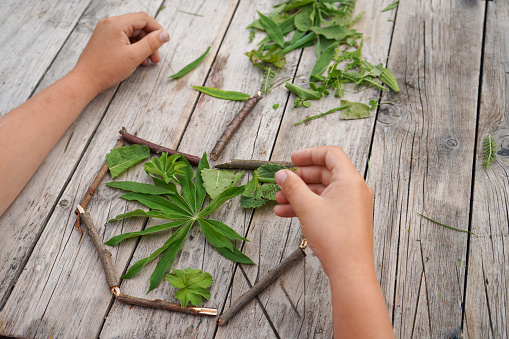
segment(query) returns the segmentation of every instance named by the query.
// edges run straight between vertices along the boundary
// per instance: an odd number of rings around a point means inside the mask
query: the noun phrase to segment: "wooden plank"
[[[78,0],[26,1],[14,1],[8,0],[0,2],[0,22],[2,22],[2,29],[0,33],[0,55],[2,55],[2,62],[0,66],[0,89],[2,94],[0,98],[1,116],[27,100],[62,47],[85,10],[90,4],[91,0],[82,1]]]
[[[332,320],[330,290],[327,277],[323,272],[316,256],[308,249],[308,256],[285,274],[259,296],[260,301],[271,320],[277,334],[280,338],[289,338],[332,337]],[[276,160],[289,160],[291,153],[300,149],[321,145],[340,145],[349,155],[362,174],[365,168],[375,118],[358,120],[340,121],[339,114],[333,114],[293,127],[293,123],[317,113],[311,109],[292,109],[294,97],[292,94],[287,103],[285,113],[271,159]],[[244,270],[251,284],[253,284],[296,248],[300,242],[300,227],[297,219],[284,219],[275,217],[270,206],[256,210],[247,237],[253,241],[245,245],[244,252],[252,258],[258,258],[256,267],[244,266]],[[356,12],[367,11],[364,17],[354,27],[370,39],[365,39],[363,51],[364,58],[375,64],[385,62],[388,52],[393,23],[387,21],[387,17],[392,17],[394,13],[380,14],[380,10],[392,1],[379,2],[375,5],[365,1],[358,1]],[[264,311],[253,301],[224,327],[218,328],[217,337],[240,337],[244,333],[257,333],[265,330],[270,324],[259,321]],[[307,48],[303,53],[297,73],[306,75],[301,79],[307,79],[316,61],[314,48]],[[237,270],[227,302],[227,307],[248,289],[242,273]],[[378,98],[379,92],[375,90],[368,90],[358,93],[345,92],[345,99],[367,103],[371,99]],[[323,112],[340,105],[340,100],[332,95],[312,104]],[[302,80],[298,84],[306,87]]]
[[[509,20],[509,7],[508,2],[486,2],[487,9],[482,85],[478,132],[472,216],[472,230],[478,236],[470,236],[469,254],[467,264],[468,270],[465,303],[465,316],[463,325],[465,337],[474,338],[500,338],[509,337],[508,321],[509,295],[509,234],[508,230],[509,220],[508,212],[509,208],[509,184],[507,180],[509,165],[509,114],[507,110],[508,86],[507,82],[509,53],[509,41],[507,35]],[[494,137],[498,145],[498,161],[488,169],[482,168],[482,154],[483,140],[489,134]]]
[[[6,334],[20,336],[36,336],[89,337],[98,335],[111,301],[111,295],[105,285],[102,271],[91,243],[86,236],[80,243],[80,235],[72,230],[75,218],[73,211],[104,160],[104,156],[113,146],[118,135],[114,132],[124,125],[134,132],[133,124],[142,124],[145,118],[145,126],[158,125],[157,131],[149,135],[150,139],[175,147],[184,129],[198,95],[195,91],[185,91],[179,95],[170,95],[185,85],[187,80],[203,83],[235,6],[236,1],[226,1],[218,5],[202,1],[178,3],[163,10],[157,18],[168,30],[173,40],[160,50],[164,60],[161,64],[138,69],[120,88],[116,99],[111,105],[83,158],[62,194],[61,201],[67,202],[58,205],[49,217],[48,223],[5,307],[0,314],[0,329]],[[120,193],[101,186],[89,207],[100,233],[107,239],[122,232],[138,230],[144,225],[140,220],[122,222],[122,226],[103,227],[104,221],[134,206],[116,198]],[[152,7],[150,12],[155,13],[160,3],[142,3],[138,2],[125,3],[121,8],[118,3],[105,6],[103,2],[99,2],[89,10],[91,16],[103,9],[101,16],[115,14],[114,10],[131,12]],[[169,81],[165,77],[189,62],[189,54],[200,55],[211,44],[211,53],[195,71],[181,81]],[[123,271],[132,253],[135,242],[131,242],[113,249],[114,264],[119,274]],[[197,37],[188,40],[188,27],[196,24],[197,16],[181,13],[180,9],[196,13],[199,9],[216,15],[207,17],[206,25],[195,25],[203,31],[196,29]],[[141,174],[135,170],[128,173],[122,179],[133,179]],[[178,136],[172,144],[169,140],[170,130]],[[161,121],[165,121],[165,128],[161,128]],[[184,49],[188,54],[180,52],[179,48]],[[175,114],[168,113],[168,106]],[[81,124],[88,124],[85,119]]]
[[[0,226],[4,235],[0,238],[0,259],[0,309],[4,304],[14,282],[21,272],[36,242],[47,222],[47,216],[53,208],[71,208],[69,200],[64,199],[58,200],[69,177],[76,166],[115,92],[116,88],[110,88],[91,102],[60,140],[48,156],[17,198],[0,218]],[[39,92],[66,74],[74,67],[98,20],[103,17],[146,9],[146,4],[129,2],[122,5],[110,0],[92,3],[84,14],[37,87],[36,92]],[[37,53],[29,48],[23,51],[25,61],[36,64],[50,57],[45,53],[52,53],[54,46],[43,47],[39,46]],[[37,35],[50,36],[56,33],[49,22],[40,27],[36,25],[32,28],[38,31]],[[29,20],[24,11],[20,9],[11,13],[11,20],[27,20],[27,28],[38,20]],[[21,97],[21,92],[15,96],[23,101],[28,97]],[[45,51],[39,57],[40,51]],[[32,70],[34,76],[36,71]],[[33,81],[38,82],[39,78]]]
[[[259,90],[263,73],[251,65],[249,60],[243,53],[255,47],[255,43],[249,44],[249,32],[245,30],[246,25],[256,18],[256,10],[270,11],[273,0],[256,1],[240,1],[205,85],[230,90],[253,94]],[[134,332],[136,336],[157,336],[184,337],[188,335],[200,338],[213,336],[216,326],[214,317],[192,317],[153,310],[138,309],[134,312],[124,305],[115,302],[105,324],[101,337],[106,338],[122,337]],[[288,94],[282,86],[275,89],[261,100],[242,124],[220,157],[219,163],[233,158],[254,159],[269,159],[270,152],[284,109],[273,110],[272,104],[286,102]],[[179,147],[180,151],[201,155],[203,151],[210,151],[226,126],[245,103],[226,101],[203,95],[199,99]],[[188,267],[199,268],[211,274],[214,280],[211,290],[211,298],[204,305],[221,310],[234,272],[235,265],[223,257],[210,245],[206,242],[200,230],[195,226],[188,239],[184,242],[182,252],[176,257],[173,267],[180,269]],[[230,201],[210,217],[228,224],[240,234],[245,234],[253,212],[240,208],[238,198]],[[147,291],[149,277],[157,263],[153,263],[143,270],[137,277],[122,283],[122,290],[134,295],[142,295]],[[166,240],[153,237],[149,239],[142,239],[130,264],[148,255]],[[152,298],[161,298],[172,300],[176,290],[164,281],[159,287],[148,295]],[[287,64],[277,77],[283,79],[292,77],[295,72],[298,58],[298,54],[287,58]],[[154,132],[158,127],[142,125],[139,136]],[[270,328],[259,332],[262,337],[270,337],[274,334]],[[186,86],[200,83],[185,81]],[[261,317],[260,322],[266,322],[265,317]],[[242,182],[247,182],[247,175]]]
[[[457,262],[466,262],[467,234],[447,229],[422,218],[416,213],[421,213],[445,224],[464,229],[468,229],[471,186],[472,154],[476,124],[476,113],[485,2],[463,1],[451,2],[429,1],[402,1],[399,5],[395,30],[389,58],[389,65],[400,83],[401,91],[396,102],[391,106],[383,106],[379,111],[370,160],[368,182],[375,190],[375,258],[382,287],[386,300],[393,312],[393,321],[396,337],[406,338],[425,334],[430,337],[458,337],[461,333],[461,323],[465,268]]]

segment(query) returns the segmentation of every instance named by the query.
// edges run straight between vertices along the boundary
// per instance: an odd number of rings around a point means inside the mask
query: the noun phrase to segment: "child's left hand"
[[[169,41],[169,35],[160,24],[146,13],[140,12],[102,19],[98,23],[87,45],[81,55],[73,71],[90,84],[99,93],[127,78],[140,65],[147,65],[151,61],[157,64],[161,59],[158,50],[165,42]]]

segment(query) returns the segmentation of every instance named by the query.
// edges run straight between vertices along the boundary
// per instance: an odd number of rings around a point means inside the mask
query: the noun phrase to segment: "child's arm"
[[[358,338],[390,338],[394,337],[389,317],[377,279],[374,266],[373,247],[373,192],[340,147],[323,146],[295,152],[292,156],[292,160],[298,167],[295,173],[288,170],[279,171],[276,175],[276,182],[282,189],[276,196],[276,200],[281,204],[274,207],[275,214],[282,217],[299,217],[302,231],[310,247],[320,260],[322,266],[330,281],[332,298],[335,337]]]
[[[20,106],[0,118],[0,216],[1,216],[35,172],[44,159],[68,128],[90,101],[98,94],[128,77],[140,64],[146,65],[150,60],[157,63],[161,59],[157,50],[169,39],[169,35],[155,20],[145,13],[136,13],[100,20],[80,58],[74,69],[67,75],[39,93]]]

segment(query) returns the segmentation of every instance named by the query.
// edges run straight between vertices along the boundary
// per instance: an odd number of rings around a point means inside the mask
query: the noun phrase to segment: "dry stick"
[[[275,164],[282,165],[286,167],[291,167],[296,165],[291,162],[279,161],[250,160],[234,159],[227,163],[215,165],[215,168],[224,169],[231,169],[250,170],[254,170],[263,165],[268,164]]]
[[[108,171],[107,165],[105,161],[85,195],[80,204],[84,209],[86,209],[91,199],[102,180]],[[78,216],[77,217],[74,228],[82,233],[80,226],[80,214],[77,208],[74,213]],[[120,138],[112,149],[124,146],[125,144]]]
[[[190,314],[191,315],[210,315],[214,316],[217,315],[217,309],[213,308],[191,307],[182,308],[179,304],[174,303],[170,303],[159,299],[152,300],[135,297],[123,294],[117,296],[118,300],[124,303],[137,306],[154,308],[172,311]]]
[[[89,213],[85,212],[82,206],[78,205],[79,214],[94,244],[95,249],[98,254],[104,270],[107,282],[110,287],[110,291],[115,295],[118,300],[124,303],[138,306],[155,308],[195,315],[217,315],[217,309],[213,308],[191,307],[182,308],[179,304],[171,303],[158,299],[152,300],[140,298],[120,293],[119,285],[111,259],[112,256],[110,252],[106,249]]]
[[[270,284],[280,276],[287,270],[297,261],[305,257],[306,255],[302,247],[299,247],[279,264],[274,268],[264,277],[253,286],[235,302],[233,306],[220,316],[217,321],[219,326],[223,326],[228,322],[257,295],[267,288]]]
[[[95,248],[98,254],[104,270],[107,282],[110,288],[110,290],[113,294],[118,295],[120,291],[119,287],[119,283],[115,273],[111,258],[112,257],[111,252],[107,250],[95,226],[89,213],[85,212],[85,211],[81,205],[78,205],[79,214],[81,220],[85,226],[93,242]]]
[[[213,160],[217,160],[226,145],[234,133],[241,123],[245,118],[252,110],[255,106],[262,98],[261,94],[259,91],[257,94],[249,98],[244,106],[237,114],[234,118],[229,124],[226,128],[222,135],[219,139],[211,152],[210,156]]]
[[[152,153],[160,154],[164,152],[172,155],[177,154],[181,155],[187,159],[190,164],[197,166],[201,159],[197,156],[184,153],[158,145],[128,133],[124,126],[119,132],[124,140],[132,144],[136,144],[148,146]]]

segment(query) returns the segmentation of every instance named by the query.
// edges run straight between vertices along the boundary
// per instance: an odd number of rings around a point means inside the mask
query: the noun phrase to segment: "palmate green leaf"
[[[202,218],[212,213],[219,208],[222,204],[228,200],[240,195],[243,193],[245,188],[243,186],[239,187],[232,187],[227,189],[221,193],[214,199],[210,202],[208,206],[203,209],[198,215],[198,216]]]
[[[370,112],[370,107],[366,104],[355,102],[351,102],[342,99],[341,102],[342,106],[350,106],[342,110],[340,117],[340,119],[347,120],[367,118],[371,117]]]
[[[150,156],[150,150],[147,146],[134,144],[134,145],[121,147],[112,149],[111,152],[106,155],[106,163],[110,171],[111,177],[114,178],[120,174],[127,169]]]
[[[134,232],[130,232],[118,235],[113,237],[103,244],[110,246],[114,246],[124,240],[135,237],[141,236],[158,232],[171,228],[181,226],[183,223],[183,221],[179,220],[175,221],[150,227],[142,231]]]
[[[202,169],[200,177],[203,179],[203,185],[209,195],[212,199],[216,198],[219,194],[228,188],[233,187],[241,179],[245,172],[238,173],[240,174],[235,174],[235,170],[224,170],[206,169]]]
[[[147,212],[143,210],[139,209],[136,209],[136,210],[121,214],[112,219],[109,220],[108,223],[111,222],[124,218],[131,217],[152,217],[156,218],[173,220],[175,215],[173,214],[166,214],[163,212],[156,210],[149,211]]]
[[[233,246],[230,240],[213,228],[210,224],[203,219],[199,218],[197,220],[204,235],[209,243],[213,245],[216,249],[224,247],[232,250]]]
[[[208,219],[201,218],[201,220],[206,222],[210,224],[215,230],[229,239],[233,240],[237,239],[247,241],[249,242],[249,240],[245,238],[240,235],[234,230],[225,224],[221,222],[216,220]]]
[[[119,197],[131,201],[137,201],[151,209],[158,210],[164,213],[169,216],[173,219],[178,220],[184,220],[190,218],[193,214],[186,210],[178,206],[174,203],[164,198],[163,197],[130,192]]]
[[[198,269],[192,269],[189,267],[184,270],[173,269],[173,273],[166,274],[166,278],[172,286],[179,289],[176,293],[176,298],[181,301],[181,307],[186,307],[190,301],[195,306],[201,305],[202,297],[209,300],[210,296],[208,289],[212,283],[212,277],[209,273],[203,272]]]
[[[283,48],[284,46],[284,38],[283,33],[281,29],[278,24],[274,22],[271,18],[266,16],[259,12],[258,12],[260,19],[259,19],[261,24],[268,35],[279,47]]]
[[[183,174],[181,168],[185,166],[182,162],[177,162],[181,156],[177,154],[168,157],[168,153],[163,153],[159,158],[155,157],[152,160],[152,162],[148,162],[144,164],[144,168],[147,174],[154,178],[161,179],[167,184],[171,181],[178,182],[176,175]]]
[[[205,53],[195,60],[187,65],[178,72],[177,73],[170,76],[168,78],[176,79],[181,77],[188,73],[199,65],[203,60],[208,53],[210,49],[210,47],[208,47]]]
[[[197,210],[201,210],[202,206],[207,194],[206,190],[204,186],[202,176],[198,174],[200,174],[204,169],[209,169],[210,167],[207,158],[206,153],[204,153],[198,165],[196,179],[195,177],[196,199],[196,204]]]
[[[172,195],[166,197],[169,199],[175,204],[190,214],[193,214],[192,209],[184,198],[179,194],[174,194]],[[152,178],[155,186],[166,188],[175,192],[177,192],[177,189],[175,184],[171,182],[167,184],[162,180],[156,178]]]
[[[263,182],[274,183],[275,181],[274,177],[275,173],[279,171],[279,170],[286,169],[286,167],[282,165],[276,164],[269,164],[271,163],[260,166],[255,172],[259,182]]]
[[[192,167],[186,158],[181,159],[185,163],[185,167],[183,167],[184,175],[181,177],[180,182],[182,190],[182,195],[185,199],[190,207],[191,207],[192,215],[196,215],[198,211],[196,204],[196,187],[193,182],[193,178],[194,174]]]
[[[193,88],[205,94],[222,99],[236,101],[242,101],[247,100],[251,97],[249,96],[251,95],[240,92],[232,91],[227,91],[215,88],[200,86],[190,86]]]
[[[285,87],[291,92],[298,96],[300,99],[305,100],[318,100],[322,98],[322,94],[320,92],[308,89],[303,88],[299,86],[293,84],[289,82],[286,82]]]
[[[236,248],[234,246],[232,250],[227,249],[229,248],[222,247],[218,247],[220,248],[216,248],[220,254],[221,254],[228,259],[229,259],[236,262],[244,264],[255,264],[252,260]]]
[[[110,182],[106,183],[107,186],[120,189],[127,191],[138,193],[148,194],[153,195],[173,194],[177,191],[166,188],[164,188],[153,185],[135,182],[129,181],[122,181],[118,182]]]

